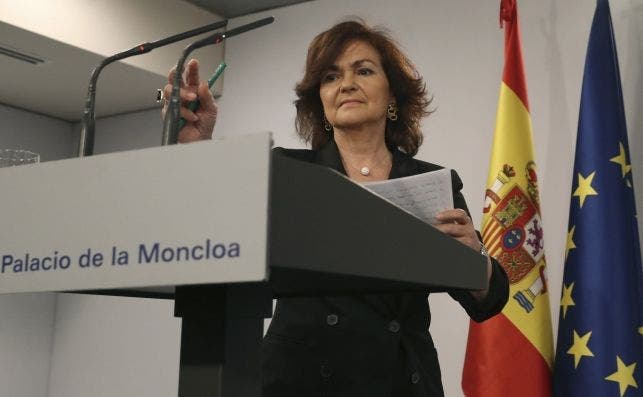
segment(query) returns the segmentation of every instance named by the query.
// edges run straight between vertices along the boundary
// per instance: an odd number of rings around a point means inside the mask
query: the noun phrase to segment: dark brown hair
[[[317,150],[331,139],[332,133],[324,131],[323,108],[319,92],[322,77],[349,43],[356,41],[366,42],[377,50],[381,58],[382,65],[398,107],[398,120],[394,121],[387,120],[385,138],[387,146],[391,148],[398,148],[410,155],[415,155],[424,138],[420,129],[420,119],[430,113],[428,107],[431,101],[427,96],[425,83],[415,67],[385,30],[380,28],[372,28],[360,19],[352,19],[338,24],[316,36],[309,46],[304,77],[294,88],[298,98],[295,102],[297,111],[296,124],[297,133],[305,141],[311,143],[313,149]]]

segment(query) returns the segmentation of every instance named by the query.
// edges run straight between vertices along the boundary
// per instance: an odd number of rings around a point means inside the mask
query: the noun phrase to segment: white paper
[[[430,224],[436,224],[437,222],[435,218],[436,214],[444,210],[453,208],[453,199],[451,175],[451,170],[447,169],[439,170],[415,175],[407,177],[376,182],[364,183],[364,187]]]

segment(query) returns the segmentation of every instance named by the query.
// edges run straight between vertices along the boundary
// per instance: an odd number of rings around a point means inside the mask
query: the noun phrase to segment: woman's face
[[[385,126],[386,120],[386,108],[389,103],[394,102],[394,98],[389,87],[388,79],[383,69],[378,51],[368,43],[361,41],[355,41],[348,44],[344,51],[339,55],[331,67],[322,76],[320,88],[320,96],[326,118],[335,129],[348,129],[353,128]]]

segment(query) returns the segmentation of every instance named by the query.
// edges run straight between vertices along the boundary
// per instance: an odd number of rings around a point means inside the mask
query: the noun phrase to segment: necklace
[[[352,169],[359,172],[361,175],[366,176],[370,176],[371,174],[371,167],[365,165],[361,167],[355,167],[351,164],[349,164],[342,156],[342,160],[344,164],[350,166],[348,167]],[[384,158],[383,160],[376,162],[375,163],[372,167],[373,168],[383,165],[390,159],[388,151],[387,154]]]

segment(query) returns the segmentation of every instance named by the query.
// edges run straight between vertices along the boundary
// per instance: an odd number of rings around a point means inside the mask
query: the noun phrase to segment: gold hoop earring
[[[325,115],[323,115],[323,120],[322,118],[323,126],[325,131],[328,132],[332,131],[333,127],[332,126],[327,119]]]
[[[392,121],[397,121],[398,119],[398,114],[397,116],[398,109],[396,104],[394,103],[390,103],[387,107],[387,111],[386,118]]]

